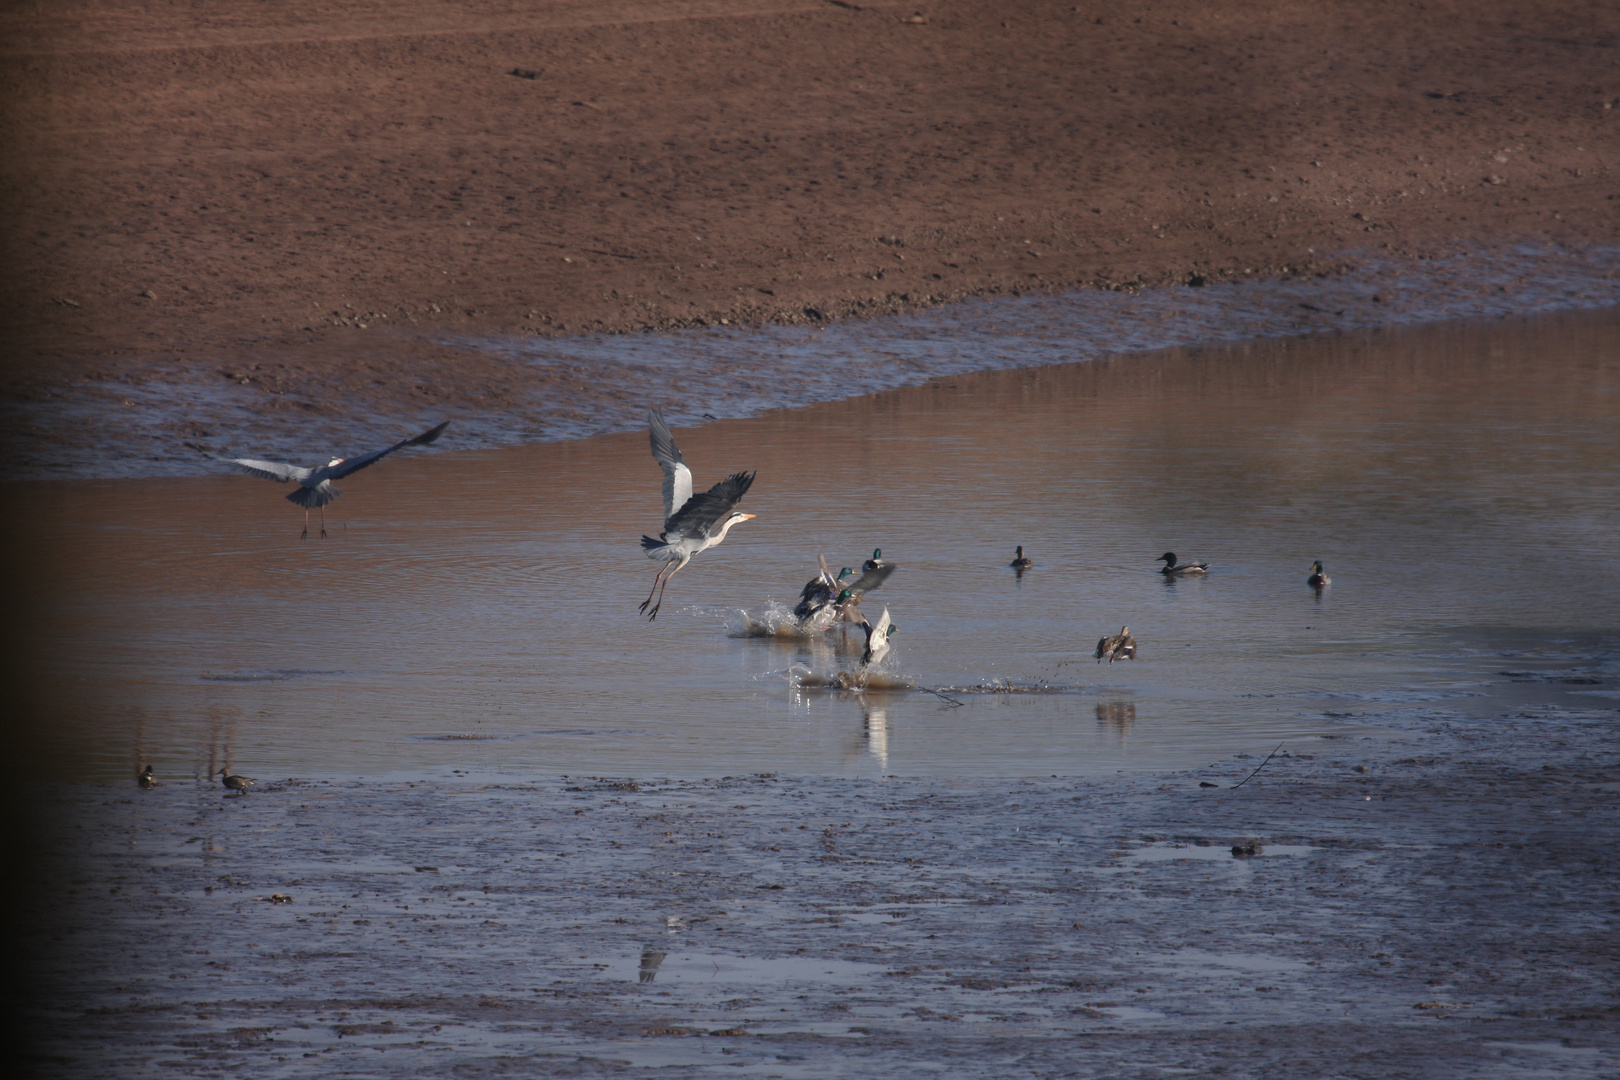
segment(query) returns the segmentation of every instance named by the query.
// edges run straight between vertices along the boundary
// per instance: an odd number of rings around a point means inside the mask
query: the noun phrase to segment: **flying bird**
[[[1209,562],[1191,562],[1183,564],[1177,564],[1175,553],[1167,552],[1155,561],[1163,561],[1166,565],[1159,572],[1167,577],[1203,574],[1208,571]]]
[[[1313,588],[1320,589],[1331,584],[1331,580],[1326,574],[1322,562],[1318,561],[1313,562],[1310,575],[1306,583]]]
[[[309,510],[316,507],[321,509],[320,535],[325,539],[324,507],[342,493],[331,486],[331,482],[370,466],[382,458],[405,447],[431,444],[442,435],[450,421],[445,421],[427,432],[380,450],[354,458],[332,458],[326,465],[309,467],[255,459],[216,458],[247,474],[280,482],[296,481],[299,487],[286,498],[304,509],[305,522],[301,539],[307,539],[309,531]]]
[[[862,666],[869,666],[878,662],[886,655],[890,647],[889,636],[899,629],[892,625],[889,610],[885,607],[876,624],[863,620],[862,625],[867,637],[866,646],[861,659]]]
[[[652,621],[658,615],[667,581],[699,552],[720,544],[733,525],[757,516],[739,512],[734,508],[753,483],[755,472],[732,473],[702,494],[693,495],[692,475],[681,454],[659,409],[648,410],[651,452],[664,472],[663,487],[665,522],[659,539],[643,536],[640,544],[649,559],[663,563],[647,599],[639,607]]]
[[[1100,639],[1094,654],[1099,664],[1105,659],[1111,664],[1117,659],[1134,659],[1136,654],[1136,642],[1130,634],[1128,626],[1123,626],[1119,634],[1107,636]]]

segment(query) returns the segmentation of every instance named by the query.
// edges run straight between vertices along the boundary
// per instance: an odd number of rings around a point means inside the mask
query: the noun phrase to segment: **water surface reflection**
[[[657,624],[634,617],[653,569],[636,545],[660,518],[659,473],[642,434],[386,461],[342,505],[347,531],[304,544],[257,481],[235,477],[26,485],[13,490],[14,519],[29,522],[23,591],[36,723],[59,771],[128,781],[147,759],[166,780],[228,767],[261,777],[474,771],[705,777],[740,772],[1041,774],[1193,765],[1289,739],[1342,733],[1441,702],[1448,708],[1525,663],[1613,665],[1619,566],[1620,318],[1592,315],[1297,340],[946,378],[923,386],[678,432],[683,451],[713,471],[760,470],[747,507],[760,518],[683,572]],[[741,615],[791,605],[821,550],[841,558],[878,547],[900,568],[876,596],[903,627],[886,667],[920,687],[984,687],[957,706],[925,693],[808,693],[788,676],[795,665],[828,676],[858,659],[860,638],[731,637]],[[1143,650],[1132,663],[1094,664],[1094,642],[1127,623]],[[1161,551],[1212,562],[1208,576],[1168,581],[1156,572]],[[1334,568],[1328,589],[1304,584],[1314,559]],[[1038,557],[1021,576],[1006,565],[1017,543]]]

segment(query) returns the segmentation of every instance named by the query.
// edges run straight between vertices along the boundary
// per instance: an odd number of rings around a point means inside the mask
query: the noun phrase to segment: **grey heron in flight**
[[[1330,584],[1331,580],[1326,574],[1322,563],[1318,560],[1313,563],[1310,575],[1307,579],[1307,585],[1319,590]]]
[[[736,511],[736,504],[750,488],[756,473],[740,472],[729,475],[701,494],[694,495],[692,476],[659,409],[653,408],[648,413],[651,451],[664,473],[663,488],[665,515],[663,530],[658,540],[644,535],[640,543],[648,558],[663,563],[647,599],[639,607],[652,620],[656,618],[668,580],[697,553],[720,544],[733,525],[757,516]]]
[[[1208,571],[1209,562],[1193,562],[1178,564],[1176,554],[1168,552],[1156,559],[1167,564],[1158,572],[1167,577],[1174,577],[1203,574]]]
[[[324,507],[342,493],[331,486],[331,482],[370,466],[382,458],[405,447],[430,444],[438,439],[448,426],[448,420],[428,431],[380,450],[350,459],[333,457],[326,465],[309,467],[255,459],[217,458],[247,474],[280,482],[296,481],[299,487],[286,498],[304,509],[305,521],[301,539],[307,539],[309,528],[309,509],[321,508],[320,535],[325,539]]]
[[[1111,664],[1117,659],[1134,659],[1136,654],[1136,643],[1127,626],[1123,626],[1119,634],[1107,636],[1099,640],[1096,650],[1094,654],[1099,664],[1105,659]]]

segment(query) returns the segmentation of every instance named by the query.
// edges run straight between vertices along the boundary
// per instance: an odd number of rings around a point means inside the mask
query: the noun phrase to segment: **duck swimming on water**
[[[1313,588],[1320,589],[1330,584],[1331,580],[1326,574],[1322,563],[1318,560],[1313,562],[1310,575],[1306,583]]]
[[[1016,552],[1014,560],[1008,564],[1012,568],[1021,572],[1028,569],[1034,565],[1032,560],[1028,558],[1024,555],[1024,549],[1020,545],[1016,547]]]
[[[1159,556],[1157,561],[1163,561],[1166,565],[1159,572],[1163,575],[1169,577],[1203,574],[1208,571],[1209,562],[1191,562],[1183,564],[1178,564],[1176,555],[1171,551]]]

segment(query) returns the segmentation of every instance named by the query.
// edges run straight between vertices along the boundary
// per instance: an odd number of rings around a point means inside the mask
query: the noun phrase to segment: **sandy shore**
[[[568,382],[508,369],[446,342],[463,334],[551,335],[755,322],[812,323],[1004,292],[1322,272],[1353,248],[1412,254],[1524,239],[1592,245],[1620,236],[1613,50],[1620,14],[1606,2],[1443,3],[1412,9],[1353,4],[1219,2],[1131,8],[941,0],[849,4],[806,0],[662,0],[583,4],[298,3],[128,6],[91,0],[68,7],[9,7],[3,14],[7,154],[0,179],[6,274],[0,293],[11,402],[43,401],[85,382],[147,387],[201,375],[261,390],[267,415],[286,394],[306,400],[292,420],[411,415],[450,400],[477,400],[494,409],[527,389],[568,396]]]
[[[1578,693],[1613,672],[1575,669],[1504,675],[1492,707],[1422,708],[1381,716],[1401,738],[1316,740],[1178,775],[1012,781],[848,780],[760,775],[689,781],[503,776],[388,784],[264,780],[245,798],[181,777],[153,790],[58,787],[42,800],[58,864],[45,883],[53,914],[29,951],[44,973],[26,1019],[40,1039],[33,1063],[42,1077],[310,1074],[401,1076],[619,1076],[627,1066],[665,1066],[659,1075],[856,1076],[1050,1077],[1071,1075],[1420,1076],[1612,1076],[1619,1063],[1613,839],[1620,809],[1613,711]]]

